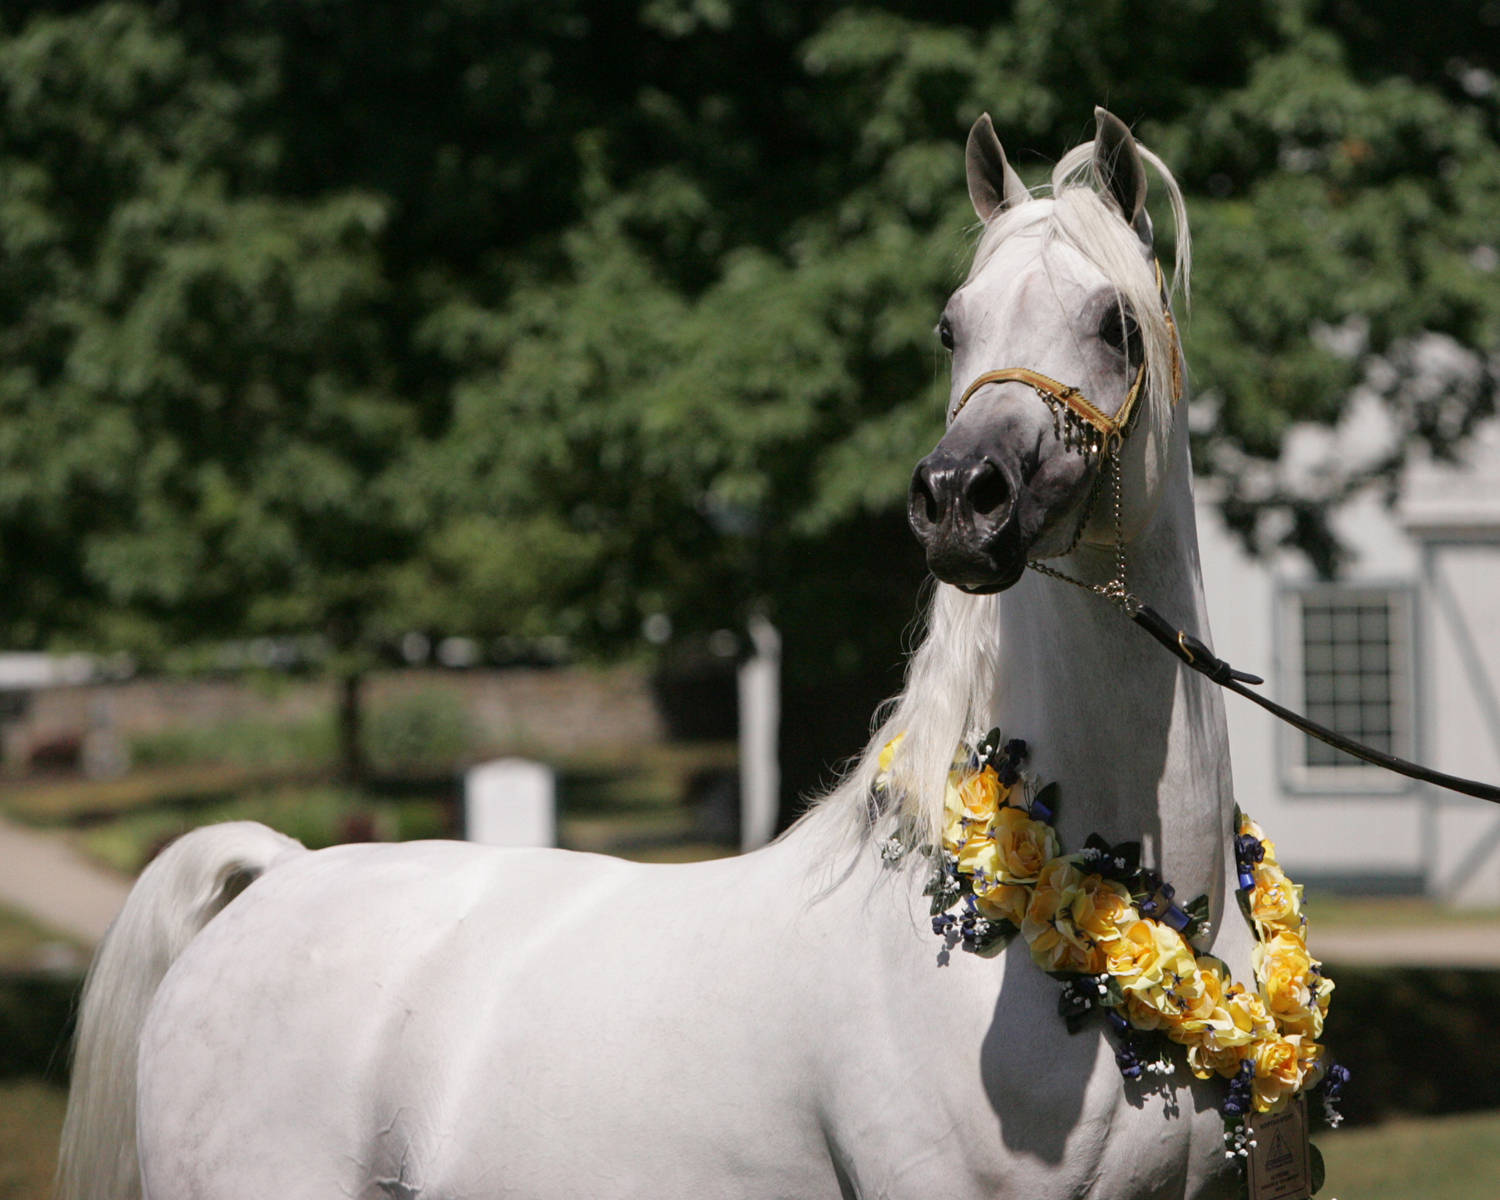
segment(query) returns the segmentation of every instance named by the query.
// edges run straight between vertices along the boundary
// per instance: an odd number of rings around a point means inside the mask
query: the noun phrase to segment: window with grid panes
[[[1310,718],[1376,749],[1403,756],[1410,755],[1410,594],[1396,590],[1339,588],[1308,591],[1298,597],[1300,613],[1299,649],[1304,710]],[[1300,735],[1301,765],[1315,771],[1369,770],[1363,763],[1311,737]]]

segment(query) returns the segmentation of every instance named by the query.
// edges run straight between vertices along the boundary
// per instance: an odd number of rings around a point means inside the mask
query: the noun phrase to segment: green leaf
[[[1006,947],[1019,931],[1016,926],[1008,921],[991,922],[989,930],[983,938],[979,939],[973,952],[983,957],[993,957]]]
[[[1208,896],[1200,895],[1184,906],[1184,910],[1188,915],[1188,922],[1183,932],[1185,937],[1190,940],[1198,935],[1202,927],[1208,922],[1210,910]]]

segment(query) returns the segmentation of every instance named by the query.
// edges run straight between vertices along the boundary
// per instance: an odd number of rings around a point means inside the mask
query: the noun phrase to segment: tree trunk
[[[364,677],[362,671],[351,671],[339,675],[338,718],[338,739],[339,771],[342,781],[349,784],[362,784],[368,779],[368,772],[362,741],[362,686]]]

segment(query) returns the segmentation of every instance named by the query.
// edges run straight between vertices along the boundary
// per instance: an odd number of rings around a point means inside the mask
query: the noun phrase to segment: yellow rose
[[[1189,1069],[1201,1080],[1217,1075],[1229,1079],[1239,1075],[1239,1067],[1249,1054],[1258,1034],[1275,1036],[1275,1027],[1260,1005],[1260,996],[1251,996],[1252,1008],[1244,1004],[1245,989],[1223,977],[1213,963],[1202,970],[1206,995],[1213,1009],[1205,1019],[1191,1021],[1191,1039],[1187,1040]]]
[[[1105,946],[1120,939],[1120,927],[1130,924],[1139,919],[1139,914],[1131,903],[1129,892],[1122,884],[1104,879],[1099,874],[1091,874],[1083,878],[1071,906],[1072,923],[1097,945]]]
[[[893,767],[896,756],[906,736],[902,731],[885,744],[880,751],[877,758],[877,771],[873,781],[875,790],[884,793],[892,792],[895,785],[895,777]]]
[[[971,775],[958,786],[958,798],[964,820],[983,825],[991,822],[999,805],[1008,795],[1009,789],[1003,786],[994,770],[986,766],[983,770]]]
[[[1298,1091],[1303,1079],[1300,1035],[1293,1034],[1285,1037],[1271,1036],[1254,1043],[1250,1056],[1256,1067],[1251,1096],[1254,1110],[1261,1113],[1280,1111],[1288,1100]]]
[[[1108,973],[1117,979],[1127,994],[1134,992],[1146,998],[1149,993],[1166,988],[1177,988],[1184,981],[1190,980],[1196,970],[1196,961],[1192,950],[1176,931],[1161,923],[1139,918],[1122,928],[1118,940],[1105,947]]]
[[[1003,807],[995,813],[989,829],[997,848],[1000,881],[1011,883],[1028,883],[1038,879],[1044,866],[1058,855],[1057,835],[1049,824],[1033,820],[1019,808]]]
[[[1148,987],[1138,987],[1126,994],[1159,1013],[1170,1037],[1182,1044],[1187,1044],[1196,1038],[1197,1032],[1212,1012],[1203,974],[1193,963],[1192,950],[1182,943],[1186,953],[1174,953],[1164,971],[1161,984]]]
[[[1037,965],[1047,971],[1066,971],[1098,974],[1103,968],[1103,952],[1074,926],[1071,915],[1071,906],[1084,878],[1070,857],[1053,857],[1041,867],[1021,924],[1021,929]]]
[[[994,839],[985,834],[971,831],[964,837],[957,848],[958,866],[961,873],[971,876],[976,890],[987,887],[998,879],[1000,867],[999,849]]]
[[[1023,921],[1031,896],[1031,889],[1023,885],[988,883],[982,892],[977,885],[975,891],[976,905],[982,915],[991,920],[1006,920],[1019,927]]]
[[[1224,1006],[1227,981],[1220,963],[1211,958],[1198,957],[1190,978],[1171,990],[1171,997],[1177,1008],[1177,1015],[1169,1034],[1173,1040],[1185,1045],[1197,1044],[1208,1027],[1216,1023],[1226,1031],[1234,1024]]]
[[[1206,1004],[1209,1011],[1214,1011],[1224,1008],[1233,981],[1225,974],[1225,968],[1221,962],[1208,956],[1199,956],[1196,960],[1203,987]]]
[[[1058,913],[1068,909],[1082,884],[1083,876],[1071,857],[1054,857],[1045,863],[1037,874],[1035,886],[1030,889],[1031,895],[1025,920],[1034,930],[1052,924]]]
[[[1281,930],[1300,931],[1303,926],[1301,911],[1302,888],[1289,880],[1276,862],[1270,858],[1254,867],[1254,883],[1251,895],[1251,911],[1259,934],[1263,937],[1269,932]]]
[[[945,815],[944,846],[955,854],[970,830],[988,833],[990,823],[998,806],[1009,795],[1009,789],[1001,784],[996,773],[987,767],[979,771],[971,771],[966,764],[950,770],[945,787]]]
[[[1167,1031],[1171,1039],[1186,1046],[1188,1065],[1197,1077],[1206,1079],[1215,1074],[1231,1079],[1239,1072],[1241,1063],[1250,1052],[1255,1035],[1251,1030],[1257,1027],[1268,1035],[1274,1035],[1274,1027],[1255,998],[1256,1010],[1248,1010],[1237,1000],[1244,988],[1231,982],[1223,972],[1222,964],[1210,958],[1199,958],[1196,986],[1177,1024]]]
[[[1192,1038],[1188,1043],[1188,1063],[1198,1077],[1207,1078],[1216,1073],[1230,1079],[1239,1072],[1241,1062],[1250,1054],[1253,1042],[1258,1038],[1276,1036],[1274,1025],[1258,996],[1245,991],[1242,985],[1226,980],[1215,967],[1203,971],[1207,997],[1213,1007],[1206,1019],[1193,1022]]]
[[[1187,1051],[1188,1066],[1199,1079],[1207,1079],[1217,1074],[1225,1078],[1232,1078],[1239,1074],[1241,1064],[1250,1052],[1249,1040],[1239,1044],[1223,1045],[1204,1039],[1189,1045]]]
[[[1203,985],[1192,950],[1176,931],[1158,922],[1142,919],[1124,927],[1119,940],[1105,947],[1106,969],[1119,983],[1125,994],[1125,1011],[1134,1026],[1151,1029],[1165,1027],[1171,1032],[1177,1029],[1189,1014],[1202,1008]]]
[[[1321,1033],[1333,983],[1318,973],[1300,934],[1284,930],[1252,948],[1252,961],[1265,1005],[1281,1032],[1317,1038]]]
[[[1275,1022],[1265,1008],[1263,1000],[1258,994],[1246,991],[1242,984],[1231,984],[1227,990],[1224,1008],[1236,1026],[1245,1033],[1248,1040],[1273,1036],[1276,1032]]]
[[[1303,1037],[1299,1044],[1299,1062],[1302,1072],[1301,1086],[1303,1090],[1311,1090],[1321,1083],[1327,1071],[1328,1063],[1325,1047],[1309,1038]]]
[[[1154,961],[1157,953],[1155,941],[1151,930],[1152,922],[1138,919],[1119,928],[1120,936],[1106,948],[1106,970],[1113,977],[1122,981],[1135,978]]]
[[[958,787],[963,780],[957,771],[951,771],[946,782],[944,811],[945,821],[943,839],[945,849],[952,853],[957,853],[965,838],[967,826],[964,817],[964,810]]]
[[[1124,1013],[1128,1021],[1134,1028],[1144,1030],[1157,1030],[1169,1025],[1168,1018],[1158,1009],[1137,993],[1126,993],[1124,1000]]]
[[[1040,969],[1050,972],[1063,972],[1096,975],[1102,971],[1104,963],[1104,952],[1066,922],[1061,924],[1048,926],[1038,931],[1029,943],[1029,948],[1034,961]]]

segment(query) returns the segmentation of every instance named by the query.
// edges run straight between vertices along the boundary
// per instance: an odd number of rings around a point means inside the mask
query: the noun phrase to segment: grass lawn
[[[315,848],[349,840],[403,840],[454,835],[462,784],[457,769],[385,775],[363,788],[333,782],[331,771],[307,762],[198,761],[175,750],[118,779],[92,780],[74,776],[19,780],[0,790],[0,812],[27,824],[61,830],[92,859],[133,876],[164,843],[194,827],[220,820],[258,820]],[[560,837],[564,846],[648,859],[710,857],[730,852],[723,831],[703,825],[699,808],[685,802],[703,780],[721,777],[735,766],[737,749],[732,742],[598,747],[557,760]]]
[[[0,1080],[0,1200],[48,1200],[56,1158],[56,1148],[63,1117],[65,1094],[62,1089],[34,1080]]]
[[[1435,1118],[1394,1120],[1377,1127],[1324,1133],[1316,1139],[1327,1163],[1327,1179],[1319,1200],[1473,1200],[1494,1195],[1500,1175],[1500,1111]],[[30,1080],[0,1082],[0,1200],[47,1200],[65,1099],[60,1089]]]
[[[86,949],[78,940],[42,925],[29,915],[0,903],[0,968],[24,969],[37,965],[39,960],[66,958],[84,965],[87,961]]]
[[[200,825],[229,820],[257,820],[316,849],[347,840],[407,840],[448,835],[447,814],[440,799],[416,797],[398,801],[376,798],[355,789],[331,785],[253,788],[189,811],[170,806],[138,808],[76,832],[73,839],[92,858],[127,874],[136,874],[155,851],[170,840]]]
[[[1327,1170],[1326,1183],[1320,1196],[1333,1200],[1478,1200],[1500,1192],[1500,1111],[1418,1119],[1396,1119],[1374,1127],[1322,1133],[1315,1139],[1324,1156]]]
[[[1461,909],[1445,906],[1430,898],[1417,896],[1353,896],[1327,893],[1309,889],[1304,900],[1304,908],[1316,930],[1331,928],[1348,929],[1407,928],[1416,926],[1500,924],[1500,910],[1489,908]]]

